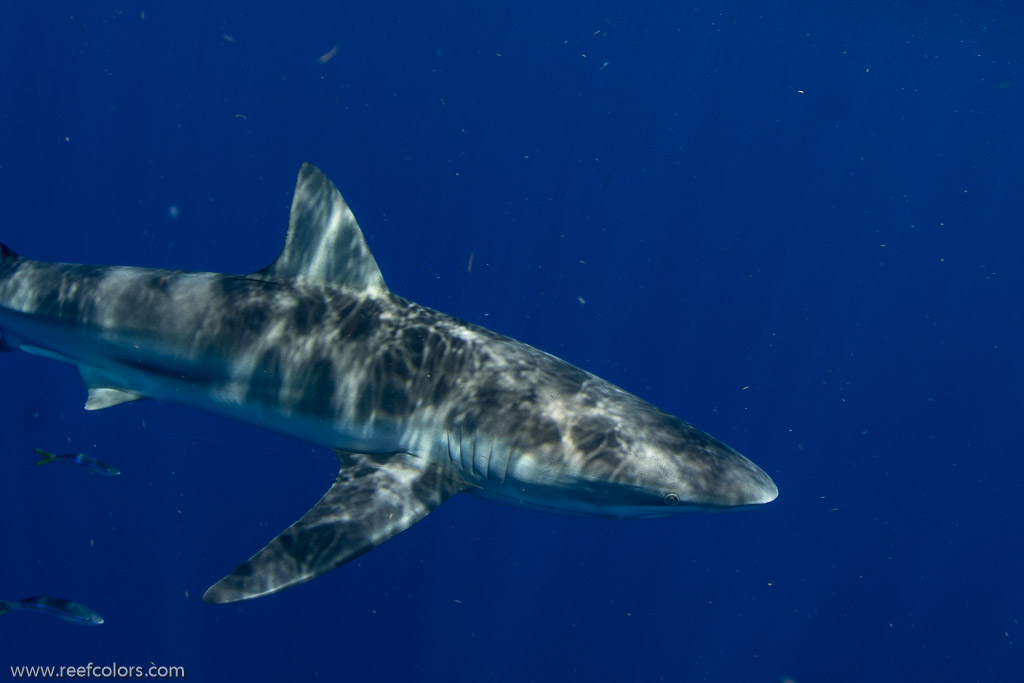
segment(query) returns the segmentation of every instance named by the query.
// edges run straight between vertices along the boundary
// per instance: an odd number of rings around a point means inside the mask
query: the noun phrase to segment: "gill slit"
[[[512,460],[514,456],[514,451],[517,445],[518,441],[514,440],[510,446],[508,458],[506,459],[505,466],[502,478],[502,483],[506,483],[508,476],[508,471]]]
[[[458,442],[460,469],[464,472],[466,472],[464,461],[464,451],[463,444],[462,425],[460,424],[458,425],[459,433]]]
[[[485,480],[490,480],[490,469],[491,461],[493,457],[493,453],[494,445],[492,440],[491,442],[486,463],[484,475]]]
[[[472,454],[471,458],[472,472],[474,476],[478,476],[479,474],[477,467],[477,434],[474,432],[473,439]]]

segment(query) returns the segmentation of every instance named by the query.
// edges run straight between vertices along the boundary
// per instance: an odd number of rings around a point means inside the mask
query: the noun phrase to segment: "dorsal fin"
[[[292,203],[288,231],[284,247],[278,258],[268,267],[254,274],[271,279],[296,281],[302,283],[321,283],[339,285],[354,292],[381,293],[388,291],[383,278],[352,212],[335,186],[320,169],[309,163],[304,163],[299,172]]]

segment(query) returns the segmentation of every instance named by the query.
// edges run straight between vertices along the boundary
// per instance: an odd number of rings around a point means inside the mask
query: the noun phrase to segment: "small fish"
[[[36,596],[16,601],[8,601],[0,600],[0,616],[12,610],[19,609],[41,613],[75,623],[86,625],[98,625],[104,623],[104,619],[95,611],[81,604],[62,598],[50,596]]]
[[[121,474],[120,470],[113,467],[99,459],[93,456],[85,454],[60,454],[56,455],[40,449],[34,449],[35,452],[43,456],[43,458],[35,463],[37,466],[47,464],[51,462],[62,462],[81,467],[87,470],[90,474],[102,476],[115,476]]]

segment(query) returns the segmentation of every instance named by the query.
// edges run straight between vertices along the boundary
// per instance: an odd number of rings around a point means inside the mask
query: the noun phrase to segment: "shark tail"
[[[6,245],[7,244],[0,243],[0,261],[11,259],[16,259],[20,256]]]
[[[11,605],[6,601],[0,600],[0,615],[3,615],[11,611]]]
[[[35,452],[43,456],[43,458],[39,460],[34,464],[37,466],[44,465],[55,461],[56,457],[54,454],[48,452],[41,449],[34,449]]]

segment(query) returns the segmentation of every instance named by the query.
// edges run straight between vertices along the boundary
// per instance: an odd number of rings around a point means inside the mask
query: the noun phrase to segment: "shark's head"
[[[551,435],[544,443],[531,443],[523,450],[538,452],[537,462],[560,462],[558,471],[531,471],[529,454],[522,458],[522,480],[541,484],[535,488],[522,486],[523,502],[562,512],[622,518],[662,517],[688,510],[721,510],[755,506],[773,501],[779,493],[775,484],[763,470],[729,446],[689,424],[591,375],[575,393],[565,395],[538,413],[550,421],[528,433]],[[520,443],[528,439],[520,435]]]
[[[624,440],[632,465],[621,479],[612,475],[610,484],[634,492],[634,497],[622,496],[626,505],[618,516],[639,517],[658,517],[689,510],[718,510],[744,508],[769,503],[777,497],[778,489],[770,477],[759,467],[729,446],[676,417],[657,411],[638,424],[632,437]]]
[[[638,420],[635,414],[629,424],[605,419],[578,424],[569,432],[583,468],[578,472],[580,503],[594,505],[593,513],[619,517],[661,517],[688,510],[718,510],[748,507],[771,502],[778,496],[778,489],[770,477],[756,465],[727,445],[681,420],[645,404],[644,417]]]

